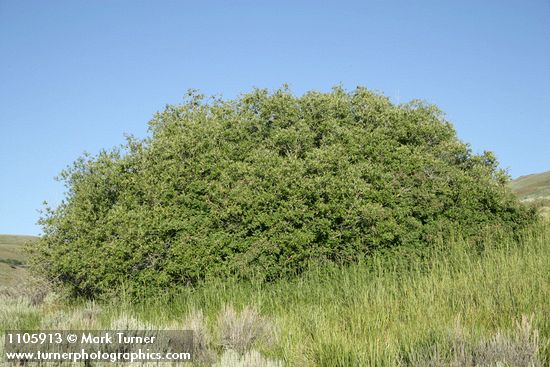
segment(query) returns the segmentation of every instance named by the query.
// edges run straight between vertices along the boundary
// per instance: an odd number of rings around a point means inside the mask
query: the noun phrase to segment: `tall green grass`
[[[219,356],[224,352],[219,323],[228,305],[238,310],[251,307],[259,311],[263,323],[270,323],[278,336],[270,343],[258,339],[252,347],[269,358],[291,366],[413,366],[473,365],[485,361],[494,362],[506,357],[510,365],[550,365],[550,225],[543,224],[512,237],[495,234],[479,244],[468,243],[459,239],[436,244],[432,249],[419,252],[403,249],[373,256],[367,263],[343,268],[329,265],[310,271],[295,279],[270,284],[226,282],[214,282],[173,295],[160,295],[155,299],[138,302],[120,297],[115,301],[100,304],[101,314],[97,319],[97,326],[105,325],[122,314],[130,314],[146,323],[167,328],[198,310],[204,315],[207,348]],[[83,306],[45,303],[38,312],[30,313],[31,320],[21,317],[21,324],[43,325],[35,318],[51,318],[53,313],[63,310],[67,315],[78,311]],[[0,322],[0,327],[6,328],[4,317]]]
[[[548,342],[550,335],[550,232],[547,225],[521,234],[519,242],[504,236],[489,238],[480,245],[472,245],[458,239],[434,247],[429,254],[403,250],[376,256],[367,264],[341,268],[330,266],[307,273],[299,279],[266,286],[247,284],[213,284],[204,288],[182,294],[170,303],[171,307],[145,305],[136,310],[144,316],[161,323],[193,308],[201,309],[213,320],[224,303],[238,307],[253,304],[264,314],[274,317],[281,327],[281,340],[272,353],[293,365],[341,366],[356,365],[393,366],[412,359],[419,354],[436,352],[446,354],[453,341],[454,333],[463,331],[472,342],[489,338],[500,330],[514,332],[514,322],[523,315],[532,316],[533,327],[540,331],[540,357],[550,363]]]

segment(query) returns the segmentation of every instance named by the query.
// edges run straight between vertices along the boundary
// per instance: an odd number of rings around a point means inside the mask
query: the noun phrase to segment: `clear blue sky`
[[[123,142],[123,132],[145,137],[147,120],[168,103],[178,103],[189,87],[230,98],[255,87],[276,88],[287,82],[298,95],[310,89],[325,91],[340,83],[349,90],[360,84],[382,92],[397,102],[420,98],[439,105],[455,125],[461,139],[472,144],[474,151],[493,150],[513,177],[550,169],[550,2],[546,0],[422,1],[139,1],[42,1],[0,0],[0,233],[40,234],[40,228],[35,223],[44,199],[55,205],[62,197],[64,188],[52,178],[85,151],[93,153]]]

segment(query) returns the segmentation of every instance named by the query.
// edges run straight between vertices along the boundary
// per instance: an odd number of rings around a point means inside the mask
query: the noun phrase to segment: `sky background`
[[[230,99],[255,87],[276,88],[287,82],[297,95],[310,90],[328,91],[337,83],[350,90],[360,85],[382,92],[398,103],[418,98],[437,104],[454,124],[460,138],[471,144],[474,151],[492,150],[513,177],[550,169],[550,0],[418,1],[135,1],[56,1],[0,1],[0,233],[39,234],[41,229],[36,224],[44,200],[54,205],[63,198],[64,187],[52,178],[85,151],[93,153],[123,143],[123,133],[146,137],[148,120],[166,105],[179,103],[189,87]]]

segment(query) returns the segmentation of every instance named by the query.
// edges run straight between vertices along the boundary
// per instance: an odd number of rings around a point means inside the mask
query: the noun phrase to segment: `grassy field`
[[[0,302],[0,329],[31,328],[69,329],[102,328],[190,328],[196,331],[196,358],[210,365],[215,362],[220,366],[470,366],[478,365],[550,366],[550,225],[545,224],[518,235],[519,242],[506,237],[487,238],[482,245],[472,245],[458,239],[439,244],[427,255],[421,257],[406,251],[376,256],[367,264],[342,268],[330,267],[307,273],[295,280],[265,285],[246,283],[226,283],[210,284],[169,297],[160,295],[153,300],[132,301],[120,295],[107,302],[83,302],[70,305],[50,294],[41,304],[32,305],[24,296],[5,295]]]
[[[30,241],[36,240],[36,237],[30,236],[0,235],[0,286],[12,286],[20,282],[24,277],[26,272],[24,264],[26,260],[25,255],[23,250],[23,246]]]

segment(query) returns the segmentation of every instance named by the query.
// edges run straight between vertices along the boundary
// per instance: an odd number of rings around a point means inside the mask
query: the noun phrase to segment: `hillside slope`
[[[526,200],[530,201],[540,199],[550,199],[550,171],[536,174],[532,174],[520,177],[511,182],[511,187],[521,200]]]
[[[532,174],[520,177],[512,181],[510,185],[512,189],[521,200],[527,203],[534,205],[539,208],[542,215],[550,218],[550,171],[536,174]]]
[[[23,250],[24,245],[30,241],[34,241],[38,237],[31,236],[9,235],[0,235],[0,286],[11,286],[17,284],[26,273],[25,266],[26,256]]]

